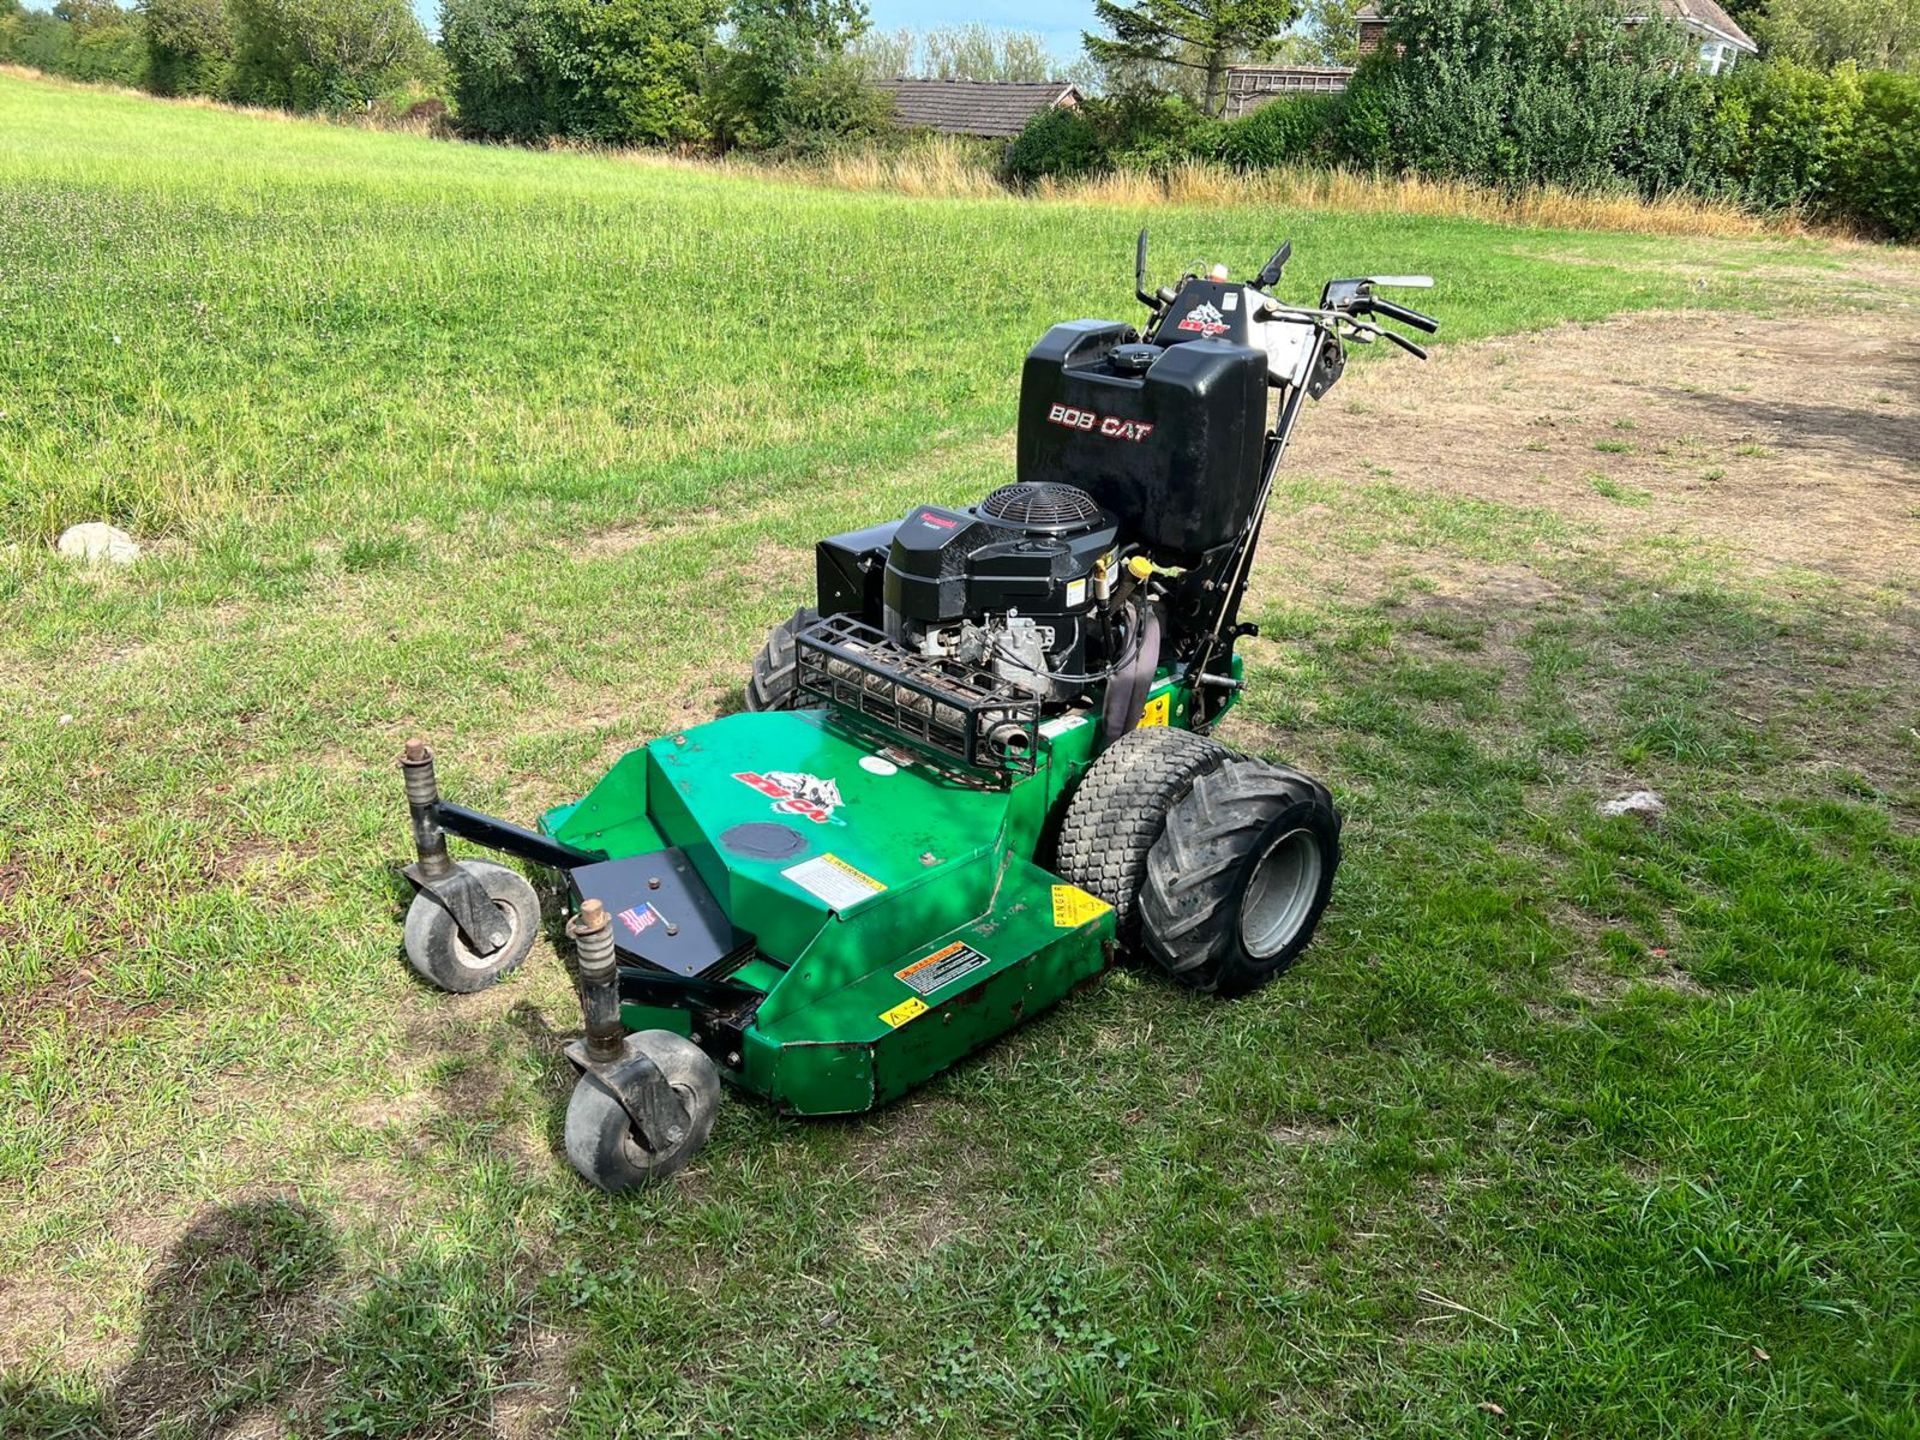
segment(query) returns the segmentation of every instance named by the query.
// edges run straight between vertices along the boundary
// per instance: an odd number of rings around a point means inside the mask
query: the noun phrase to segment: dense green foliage
[[[1747,18],[1747,26],[1770,57],[1792,59],[1808,65],[1829,66],[1852,62],[1864,69],[1913,70],[1920,67],[1920,0],[1768,0]]]
[[[1391,44],[1364,62],[1343,96],[1282,99],[1226,124],[1196,124],[1192,111],[1173,103],[1096,102],[1076,117],[1041,116],[1009,151],[1008,174],[1017,182],[1131,166],[1160,167],[1186,159],[1216,159],[1246,169],[1306,162],[1463,179],[1497,187],[1551,185],[1578,191],[1633,191],[1649,199],[1678,192],[1730,200],[1759,213],[1789,210],[1898,239],[1920,238],[1920,143],[1916,143],[1918,76],[1888,72],[1862,73],[1849,63],[1825,70],[1786,60],[1741,63],[1731,75],[1703,76],[1688,61],[1692,42],[1663,22],[1626,27],[1624,0],[1396,0]]]
[[[427,39],[408,0],[228,0],[237,37],[231,83],[232,97],[243,102],[305,111],[360,109],[421,83],[431,83],[441,71],[438,53]]]
[[[890,103],[871,86],[864,69],[846,48],[867,30],[867,12],[860,0],[733,0],[726,13],[728,38],[716,59],[707,88],[707,109],[716,139],[724,146],[740,145],[761,150],[811,151],[832,142],[875,136],[889,125]]]
[[[1602,189],[1642,169],[1639,141],[1668,89],[1691,82],[1682,62],[1687,50],[1676,31],[1662,24],[1624,27],[1624,6],[1611,0],[1396,0],[1391,38],[1409,58],[1383,53],[1361,67],[1348,93],[1357,121],[1348,130],[1348,146],[1362,165],[1510,185],[1554,183],[1577,189]]]
[[[1907,239],[1920,237],[1920,74],[1874,73],[1861,80],[1861,99],[1849,144],[1837,158],[1826,188],[1827,203],[1832,214],[1864,220],[1889,236]]]
[[[890,101],[872,85],[866,65],[847,50],[865,24],[863,7],[845,0],[588,0],[443,0],[443,44],[462,130],[478,136],[526,141],[562,137],[614,144],[681,146],[700,143],[802,153],[883,133],[891,122]]]
[[[146,86],[157,94],[217,96],[229,93],[236,40],[234,25],[225,0],[140,0],[138,8],[145,31],[147,50]]]
[[[1042,112],[1009,147],[1005,167],[1010,180],[1027,184],[1044,176],[1071,177],[1116,168],[1156,169],[1213,151],[1224,127],[1179,96],[1136,91],[1088,99],[1076,107]]]
[[[162,95],[198,95],[297,110],[350,110],[428,90],[438,85],[443,65],[406,0],[140,0],[137,10],[125,10],[111,0],[63,0],[50,12],[0,12],[0,58],[76,80],[141,85]]]
[[[476,135],[525,141],[562,136],[619,144],[675,144],[703,139],[707,133],[698,92],[722,6],[716,0],[447,0],[441,8],[443,43],[462,126]]]
[[[50,10],[28,10],[17,4],[0,6],[0,61],[15,63],[75,80],[126,85],[139,85],[147,70],[146,40],[134,18],[109,0],[62,0]]]
[[[1200,77],[1199,98],[1204,113],[1217,116],[1224,101],[1225,68],[1236,58],[1261,53],[1280,37],[1299,14],[1298,0],[1094,0],[1094,15],[1105,34],[1088,33],[1082,38],[1090,59],[1107,69],[1114,90],[1128,89],[1124,79],[1139,67],[1184,69]]]
[[[1218,127],[1217,156],[1237,168],[1252,169],[1332,159],[1335,154],[1334,130],[1344,110],[1341,97],[1334,95],[1300,95],[1271,101],[1241,119]]]
[[[1045,177],[1069,179],[1095,172],[1106,164],[1106,156],[1084,105],[1078,108],[1054,108],[1039,112],[1010,144],[1004,163],[1008,177],[1018,183],[1030,183]]]

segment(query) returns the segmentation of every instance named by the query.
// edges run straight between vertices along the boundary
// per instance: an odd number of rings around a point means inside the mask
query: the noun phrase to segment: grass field
[[[0,76],[0,1324],[0,1435],[1353,1435],[1920,1434],[1920,498],[1913,261],[1805,241],[1685,241],[1331,213],[904,199],[247,117]],[[1226,739],[1326,774],[1351,819],[1336,908],[1301,967],[1246,1002],[1201,1002],[1128,967],[890,1111],[847,1123],[797,1123],[731,1099],[697,1167],[672,1188],[614,1202],[580,1187],[557,1153],[575,1001],[550,947],[496,992],[449,1000],[413,983],[398,950],[406,834],[393,758],[407,734],[433,736],[462,799],[524,818],[569,797],[632,744],[728,707],[764,630],[808,595],[812,538],[931,500],[964,504],[1007,475],[1019,358],[1053,319],[1127,312],[1132,231],[1146,218],[1162,260],[1255,264],[1291,233],[1302,290],[1331,274],[1432,270],[1446,340],[1430,370],[1371,356],[1306,422],[1249,609],[1264,627],[1250,702]],[[62,527],[89,518],[121,523],[149,548],[129,571],[75,570],[49,552]],[[1646,786],[1672,807],[1657,825],[1596,815],[1596,798]],[[1817,318],[1832,362],[1766,369]],[[1776,515],[1771,539],[1735,527],[1747,508]]]

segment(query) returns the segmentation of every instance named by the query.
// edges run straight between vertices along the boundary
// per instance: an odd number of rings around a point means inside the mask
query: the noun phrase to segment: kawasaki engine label
[[[1117,416],[1103,416],[1093,411],[1056,403],[1050,406],[1047,418],[1051,422],[1073,430],[1136,442],[1145,440],[1156,428],[1154,424]]]

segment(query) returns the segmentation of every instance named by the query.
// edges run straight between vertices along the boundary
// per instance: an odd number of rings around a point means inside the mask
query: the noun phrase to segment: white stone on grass
[[[59,536],[56,548],[61,555],[82,560],[89,564],[105,563],[119,565],[131,564],[142,556],[140,546],[125,531],[101,522],[90,522],[71,526]]]
[[[1652,820],[1665,813],[1667,807],[1661,797],[1655,792],[1642,790],[1632,792],[1614,799],[1601,802],[1597,807],[1599,813],[1606,816],[1632,815],[1645,820]]]

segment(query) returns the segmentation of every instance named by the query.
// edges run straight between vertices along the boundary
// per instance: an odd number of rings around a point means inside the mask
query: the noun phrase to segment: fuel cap
[[[1161,346],[1145,343],[1118,345],[1110,353],[1110,358],[1115,369],[1123,373],[1136,374],[1145,372],[1163,352]]]

